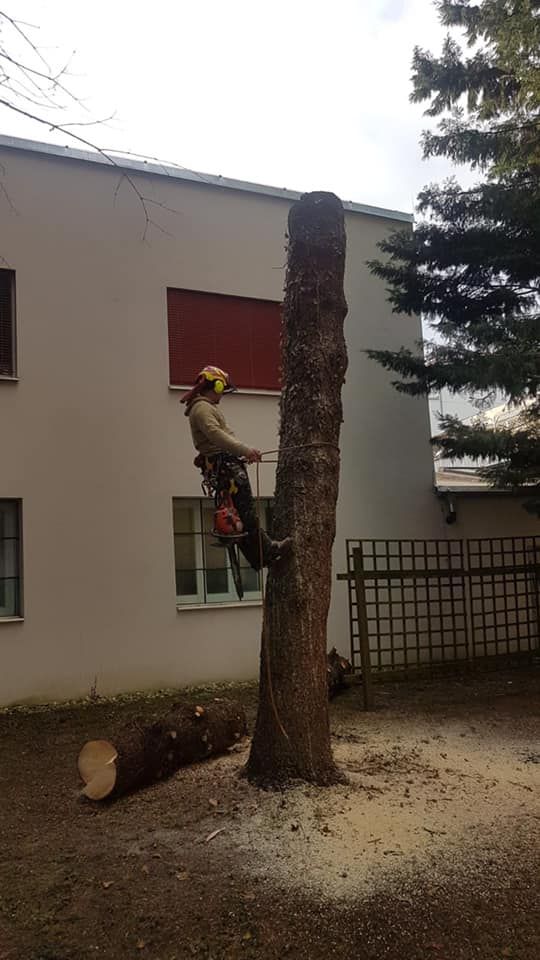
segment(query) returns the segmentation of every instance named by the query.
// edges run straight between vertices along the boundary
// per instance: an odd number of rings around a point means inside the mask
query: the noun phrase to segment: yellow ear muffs
[[[225,384],[222,380],[218,379],[214,381],[213,388],[215,393],[219,395],[223,393],[225,389]]]

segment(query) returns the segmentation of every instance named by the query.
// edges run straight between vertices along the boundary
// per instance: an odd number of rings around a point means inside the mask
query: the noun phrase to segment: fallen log
[[[217,699],[204,706],[181,704],[175,705],[164,718],[148,726],[133,724],[111,740],[91,740],[84,745],[78,756],[78,770],[85,784],[81,794],[93,800],[110,799],[150,783],[169,777],[182,766],[222,752],[240,740],[246,733],[246,721],[244,709],[238,702]]]

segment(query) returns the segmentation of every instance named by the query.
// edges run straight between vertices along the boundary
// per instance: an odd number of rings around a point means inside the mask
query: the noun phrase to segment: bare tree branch
[[[16,20],[3,11],[0,11],[0,17],[9,23],[13,28],[21,37],[25,43],[29,45],[35,54],[50,71],[50,68],[48,63],[43,56],[38,48],[31,40],[22,27],[28,27],[31,29],[40,29],[37,25],[30,24],[20,20]]]
[[[19,61],[12,57],[0,48],[0,60],[4,60],[10,63],[18,69],[44,94],[43,88],[39,86],[33,78],[37,77],[46,82],[51,84],[52,90],[59,90],[74,102],[81,106],[81,100],[70,92],[68,88],[61,83],[58,78],[63,75],[67,67],[62,68],[57,74],[45,73],[23,62]]]
[[[25,88],[17,81],[5,76],[1,81],[0,79],[0,84],[4,90],[10,91],[14,96],[34,105],[40,107],[44,106],[43,102],[34,98],[27,92],[23,92]],[[58,110],[62,109],[60,104],[51,103],[47,105],[47,109],[51,109]],[[13,86],[14,83],[18,83],[20,90]]]
[[[200,172],[184,166],[174,161],[167,160],[154,156],[127,150],[117,151],[113,149],[104,148],[108,154],[113,155],[133,157],[145,161],[152,161],[162,168],[164,175],[171,176],[167,168],[170,167],[189,173],[197,177],[202,182],[209,184],[214,184],[215,178],[206,177]]]
[[[8,204],[11,211],[18,215],[18,211],[14,205],[5,186],[0,179],[0,192],[4,197]],[[6,262],[2,256],[2,259],[5,264]]]
[[[152,225],[163,234],[171,236],[163,226],[151,218],[151,207],[160,208],[176,215],[181,213],[165,203],[145,196],[126,167],[128,155],[158,164],[166,175],[172,175],[162,159],[128,151],[122,153],[100,147],[90,139],[76,132],[72,128],[94,126],[110,122],[114,117],[114,113],[103,120],[78,120],[59,122],[50,116],[50,111],[65,110],[66,99],[88,111],[87,107],[60,79],[66,75],[70,60],[59,69],[54,69],[33,40],[28,30],[39,28],[19,20],[0,9],[0,28],[8,26],[0,34],[0,96],[0,105],[16,114],[48,128],[50,132],[62,133],[96,153],[121,173],[114,192],[113,203],[115,203],[124,180],[136,196],[144,215],[144,227],[142,238],[146,243],[149,229]],[[4,196],[12,210],[16,212],[4,184],[0,184],[0,195]],[[203,182],[211,182],[201,174],[190,172]],[[187,168],[172,162],[167,165],[183,171]]]
[[[48,126],[50,130],[64,133],[102,156],[107,162],[121,171],[122,175],[121,180],[125,179],[136,195],[142,208],[145,219],[145,225],[142,240],[146,241],[149,227],[153,226],[162,232],[168,233],[150,217],[147,204],[154,202],[143,195],[132,178],[115,159],[104,150],[85,138],[65,128],[64,124],[56,124],[47,119],[40,117],[5,100],[0,97],[0,105],[5,107],[40,124]],[[119,193],[117,188],[115,196]]]
[[[62,127],[66,128],[74,126],[89,126],[104,125],[108,123],[116,117],[116,111],[109,116],[105,118],[95,120],[83,121],[71,121],[62,123]],[[105,152],[109,154],[110,150]],[[66,132],[70,132],[66,130]]]

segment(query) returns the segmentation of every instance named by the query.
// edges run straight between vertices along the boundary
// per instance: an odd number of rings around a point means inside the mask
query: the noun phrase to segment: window
[[[215,364],[228,371],[237,387],[266,390],[279,390],[281,307],[278,302],[174,289],[167,290],[170,380],[171,385],[185,386],[191,384],[199,370],[207,364]]]
[[[0,618],[21,617],[21,560],[20,537],[20,503],[15,500],[0,500]]]
[[[16,372],[15,357],[15,272],[8,269],[0,269],[0,377],[14,377]]]
[[[212,535],[214,507],[212,500],[191,500],[178,498],[173,500],[173,524],[174,536],[177,604],[207,604],[238,601],[228,561],[226,549],[217,545]],[[258,600],[261,596],[261,575],[252,569],[242,555],[240,557],[245,600]],[[263,526],[269,528],[271,520],[271,501],[261,500],[261,517]]]

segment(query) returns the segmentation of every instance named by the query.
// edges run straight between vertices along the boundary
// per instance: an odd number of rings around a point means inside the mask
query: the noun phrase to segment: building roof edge
[[[117,166],[120,170],[124,170],[164,177],[215,187],[257,194],[291,201],[299,199],[303,192],[234,179],[190,170],[177,166],[152,160],[139,159],[113,151],[95,152],[4,135],[0,135],[0,148],[43,155],[49,157],[95,163],[105,166]],[[342,201],[345,212],[360,214],[409,223],[413,223],[413,214],[350,201]]]

